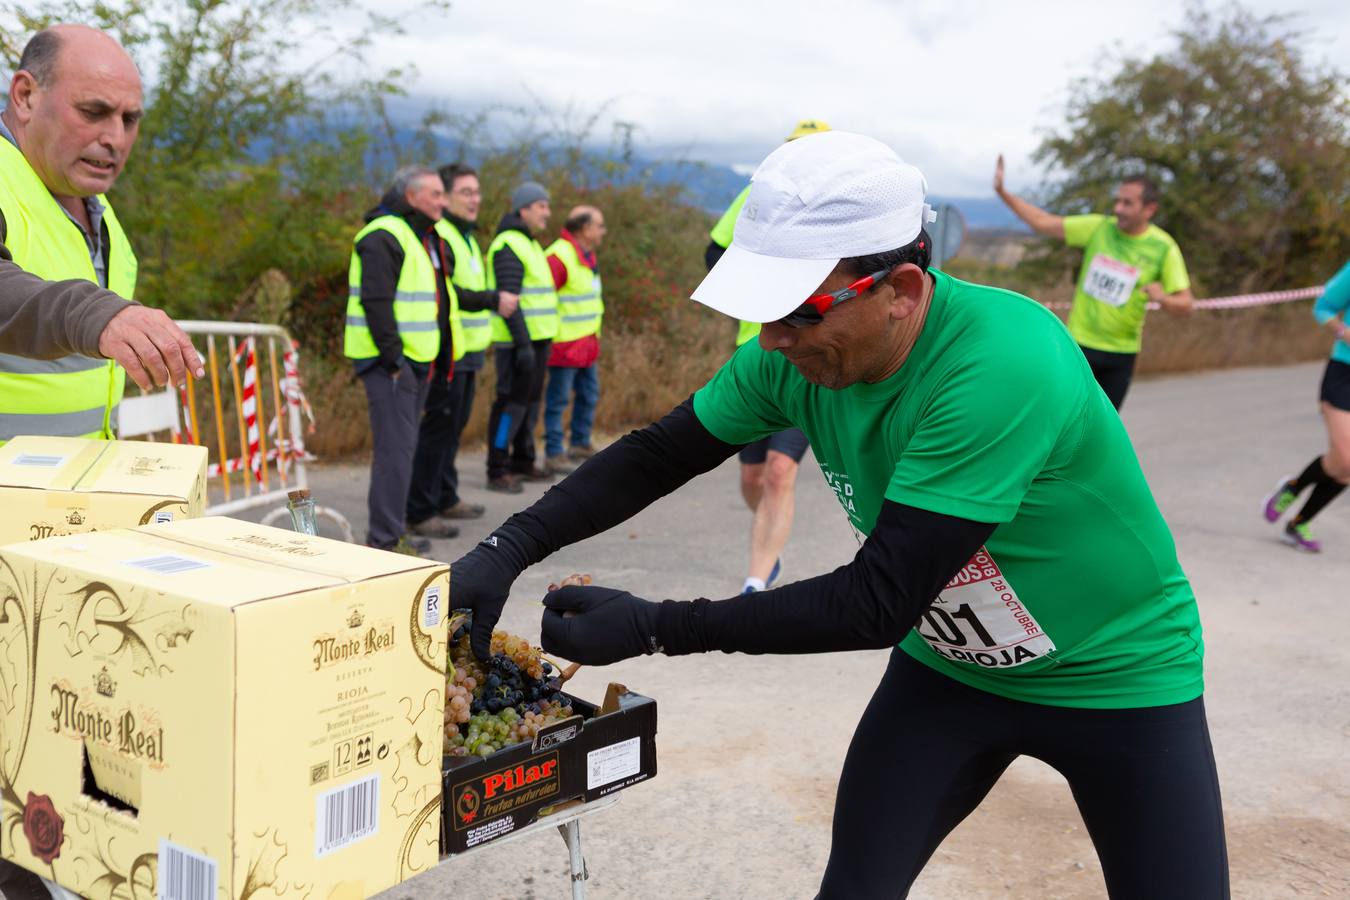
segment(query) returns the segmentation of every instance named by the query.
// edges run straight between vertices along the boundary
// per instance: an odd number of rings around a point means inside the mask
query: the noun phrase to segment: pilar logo
[[[111,698],[115,696],[116,684],[105,664],[95,678],[95,684],[97,693],[103,696]]]

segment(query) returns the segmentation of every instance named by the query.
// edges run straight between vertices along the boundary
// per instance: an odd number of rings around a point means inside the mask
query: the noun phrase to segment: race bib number
[[[915,626],[915,631],[940,655],[948,659],[990,669],[1015,667],[1039,658],[1056,649],[1054,643],[1025,608],[988,551],[982,547],[944,589]]]
[[[1140,273],[1138,269],[1105,255],[1099,254],[1093,258],[1083,283],[1083,291],[1092,298],[1116,307],[1121,307],[1129,300],[1139,279]]]

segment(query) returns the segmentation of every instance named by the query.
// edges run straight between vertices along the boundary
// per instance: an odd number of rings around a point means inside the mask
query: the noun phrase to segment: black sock
[[[1289,483],[1289,489],[1297,495],[1311,485],[1320,483],[1328,478],[1322,466],[1322,458],[1319,454],[1305,469],[1298,477]]]
[[[1292,521],[1293,525],[1307,523],[1344,490],[1346,485],[1327,476],[1315,486],[1310,497]]]

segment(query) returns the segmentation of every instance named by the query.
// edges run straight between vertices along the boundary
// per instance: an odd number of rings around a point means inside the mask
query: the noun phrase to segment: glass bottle
[[[317,525],[315,513],[315,504],[309,489],[296,489],[288,492],[288,502],[287,507],[290,513],[294,531],[308,535],[317,535]]]

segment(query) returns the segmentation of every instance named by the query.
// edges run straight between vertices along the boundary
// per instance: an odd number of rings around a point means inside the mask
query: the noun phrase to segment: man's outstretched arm
[[[1017,216],[1036,232],[1045,236],[1061,240],[1065,239],[1064,217],[1055,215],[1006,190],[1004,186],[1004,159],[1000,153],[997,161],[994,178],[994,191]]]

